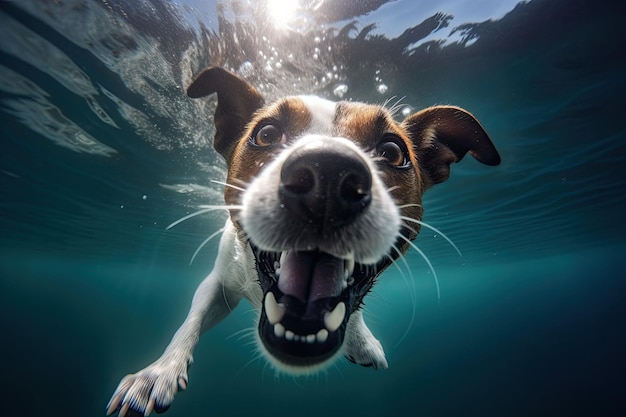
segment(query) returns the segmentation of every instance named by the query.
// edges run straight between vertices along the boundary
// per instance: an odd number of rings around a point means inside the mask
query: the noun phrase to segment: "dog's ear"
[[[480,162],[489,165],[494,166],[500,164],[500,157],[494,145],[480,123],[469,113],[461,108],[450,106],[436,106],[425,109],[410,116],[403,121],[402,125],[411,135],[418,157],[420,167],[425,176],[425,184],[427,188],[448,179],[450,172],[450,164],[458,162],[468,153]]]
[[[192,98],[198,98],[217,93],[218,103],[214,118],[216,130],[214,141],[214,148],[229,162],[238,140],[255,112],[263,106],[264,101],[262,96],[256,89],[243,79],[219,67],[206,68],[199,74],[187,89],[187,95]]]

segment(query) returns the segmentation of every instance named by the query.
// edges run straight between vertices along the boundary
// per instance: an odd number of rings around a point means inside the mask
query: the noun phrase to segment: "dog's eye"
[[[265,147],[285,142],[285,136],[281,130],[276,126],[272,124],[264,124],[266,125],[261,125],[255,129],[250,139],[251,143],[259,147]]]
[[[398,168],[407,168],[411,164],[409,155],[405,145],[400,139],[393,136],[389,136],[384,138],[382,142],[377,147],[377,152],[378,156],[385,159],[391,166]]]

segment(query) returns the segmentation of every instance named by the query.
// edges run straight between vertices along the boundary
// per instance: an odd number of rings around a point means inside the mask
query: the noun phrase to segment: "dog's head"
[[[458,162],[468,153],[486,165],[498,165],[500,157],[485,131],[473,116],[460,108],[448,106],[431,107],[414,114],[398,124],[383,107],[351,102],[332,102],[313,96],[288,97],[266,106],[260,93],[244,80],[220,68],[209,68],[201,73],[188,88],[188,95],[195,98],[217,93],[215,148],[228,163],[228,183],[235,186],[225,189],[225,203],[242,207],[231,211],[231,217],[239,232],[248,239],[256,260],[256,270],[263,293],[263,304],[258,330],[263,346],[275,362],[293,370],[308,369],[325,362],[339,351],[344,342],[351,314],[357,310],[378,276],[396,258],[402,254],[417,234],[422,213],[421,196],[424,191],[448,178],[451,163]]]

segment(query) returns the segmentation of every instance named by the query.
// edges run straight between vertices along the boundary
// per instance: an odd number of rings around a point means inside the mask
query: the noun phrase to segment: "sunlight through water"
[[[296,13],[300,7],[300,2],[297,0],[267,0],[267,5],[266,5],[269,16],[277,27],[283,29],[288,28],[296,17]]]

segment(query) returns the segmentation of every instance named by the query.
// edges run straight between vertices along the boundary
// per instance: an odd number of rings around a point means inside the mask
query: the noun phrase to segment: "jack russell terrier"
[[[226,160],[228,167],[225,207],[230,211],[213,270],[196,290],[188,315],[159,359],[141,371],[123,378],[107,406],[107,415],[119,409],[119,416],[142,415],[168,410],[178,390],[186,390],[193,351],[201,334],[225,318],[244,296],[259,310],[257,341],[262,352],[277,368],[294,374],[315,372],[341,355],[360,365],[384,368],[388,365],[381,345],[364,322],[360,309],[364,298],[382,272],[408,249],[419,232],[423,210],[421,204],[423,191],[449,178],[450,164],[460,161],[467,153],[486,165],[499,165],[500,156],[480,123],[464,109],[450,106],[431,107],[409,116],[401,123],[395,122],[390,112],[383,107],[354,102],[333,102],[314,96],[291,96],[266,106],[260,93],[243,79],[219,67],[204,70],[189,87],[186,94],[195,99],[217,93],[218,103],[214,118],[216,129],[214,147]]]

